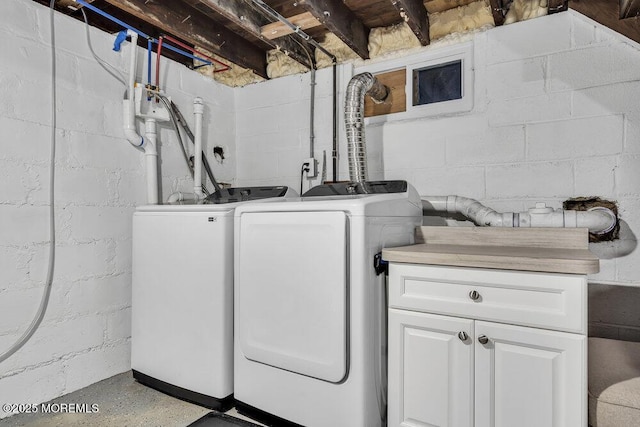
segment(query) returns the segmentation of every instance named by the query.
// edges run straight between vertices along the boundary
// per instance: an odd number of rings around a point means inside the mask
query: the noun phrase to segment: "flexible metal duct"
[[[364,98],[367,94],[371,96],[374,101],[381,102],[387,98],[388,94],[388,88],[382,84],[370,73],[366,72],[353,76],[347,87],[345,105],[345,124],[347,137],[349,169],[350,180],[353,182],[363,182],[368,180],[365,133],[364,126]]]

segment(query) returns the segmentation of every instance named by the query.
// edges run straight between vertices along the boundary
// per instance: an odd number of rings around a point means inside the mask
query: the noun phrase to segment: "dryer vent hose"
[[[375,102],[383,102],[388,96],[388,88],[381,83],[370,73],[366,72],[353,76],[347,87],[345,106],[345,125],[347,138],[348,150],[349,173],[351,182],[363,182],[368,180],[366,149],[364,122],[364,101],[365,95],[370,95]]]

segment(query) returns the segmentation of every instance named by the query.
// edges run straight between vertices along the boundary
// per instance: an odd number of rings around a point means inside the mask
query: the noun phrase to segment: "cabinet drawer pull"
[[[485,335],[480,335],[478,338],[478,342],[479,342],[484,345],[488,343],[489,342],[489,338]]]
[[[462,341],[466,341],[468,338],[468,334],[466,332],[462,331],[461,330],[458,334],[458,338]]]
[[[471,300],[476,301],[480,298],[480,294],[476,290],[472,290],[474,291],[469,292],[469,296]]]

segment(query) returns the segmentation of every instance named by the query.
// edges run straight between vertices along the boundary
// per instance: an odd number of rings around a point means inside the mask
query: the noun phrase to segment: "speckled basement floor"
[[[98,413],[19,414],[0,420],[0,427],[40,427],[63,426],[77,427],[85,426],[152,427],[184,427],[212,411],[206,408],[182,401],[140,384],[133,379],[131,371],[104,380],[77,391],[55,399],[47,403],[55,404],[69,403],[78,404],[97,404],[99,409]],[[245,419],[232,409],[226,414]]]

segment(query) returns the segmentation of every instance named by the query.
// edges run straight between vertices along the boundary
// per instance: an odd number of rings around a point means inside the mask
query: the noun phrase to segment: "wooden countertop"
[[[514,270],[579,274],[590,274],[599,272],[599,259],[588,250],[588,231],[584,229],[561,229],[539,228],[533,229],[466,227],[417,227],[416,236],[417,245],[383,249],[382,253],[383,259],[392,262]]]

